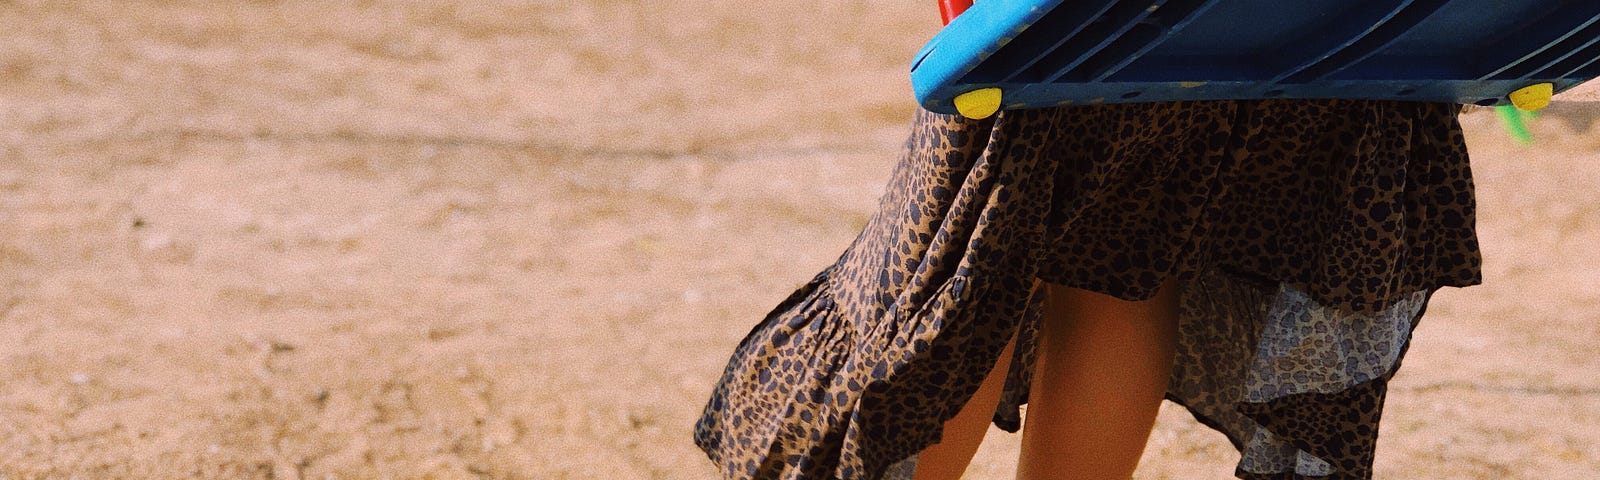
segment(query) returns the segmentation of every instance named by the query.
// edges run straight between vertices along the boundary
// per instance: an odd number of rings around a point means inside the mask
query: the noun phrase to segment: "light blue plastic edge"
[[[933,111],[954,113],[954,107],[947,98],[942,101],[932,98],[941,86],[953,87],[957,82],[1024,29],[1037,21],[1063,0],[981,0],[986,8],[973,8],[959,15],[929,41],[913,58],[911,77],[914,95],[923,106]],[[985,87],[984,85],[962,84],[963,92]],[[1001,38],[1000,42],[989,42],[993,38]],[[964,63],[953,59],[967,59]],[[933,61],[927,61],[930,56],[935,57]]]

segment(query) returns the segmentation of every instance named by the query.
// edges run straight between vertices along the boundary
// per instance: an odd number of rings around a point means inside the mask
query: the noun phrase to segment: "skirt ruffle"
[[[1386,383],[1397,369],[1430,295],[1438,288],[1479,282],[1470,175],[1453,106],[1394,102],[1265,102],[1130,105],[1008,112],[989,122],[921,113],[877,213],[839,260],[775,308],[738,346],[695,429],[695,439],[727,478],[792,479],[880,479],[909,475],[918,452],[937,441],[943,424],[964,405],[1014,334],[1019,341],[995,424],[1015,432],[1027,394],[1040,299],[1032,294],[1037,279],[1132,299],[1148,297],[1160,283],[1175,277],[1182,289],[1179,349],[1167,396],[1228,437],[1242,454],[1236,473],[1242,478],[1369,478]]]

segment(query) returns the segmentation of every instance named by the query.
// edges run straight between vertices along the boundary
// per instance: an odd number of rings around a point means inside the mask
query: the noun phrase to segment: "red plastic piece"
[[[938,0],[942,22],[947,25],[950,21],[963,12],[973,4],[973,0]]]

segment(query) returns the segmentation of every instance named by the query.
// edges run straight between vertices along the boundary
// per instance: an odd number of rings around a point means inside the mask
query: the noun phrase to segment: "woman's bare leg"
[[[957,415],[945,423],[940,443],[934,445],[920,452],[913,480],[955,480],[961,477],[984,438],[1001,396],[1015,344],[1015,336],[1004,349],[995,365],[982,381],[978,390]]]
[[[1131,477],[1146,444],[1167,385],[1172,366],[1177,333],[1178,291],[1170,281],[1150,301],[1130,302],[1086,290],[1050,285],[1039,333],[1036,364],[1027,411],[1017,478],[1021,480],[1060,479],[1126,480]]]

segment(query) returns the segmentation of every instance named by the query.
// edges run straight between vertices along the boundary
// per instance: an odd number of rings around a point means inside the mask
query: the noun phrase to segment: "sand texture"
[[[734,344],[769,308],[834,259],[862,226],[881,191],[912,110],[905,64],[938,25],[932,2],[506,1],[12,1],[0,1],[0,303],[0,479],[245,478],[701,479],[715,474],[690,439],[690,428]],[[1486,286],[1438,293],[1391,395],[1377,460],[1380,479],[1590,479],[1600,471],[1600,165],[1600,130],[1582,104],[1559,104],[1533,125],[1537,143],[1516,145],[1486,111],[1467,114],[1479,185]],[[1163,413],[1138,479],[1227,479],[1237,457],[1223,438],[1171,408]],[[1010,479],[1017,437],[993,435],[968,478]]]

